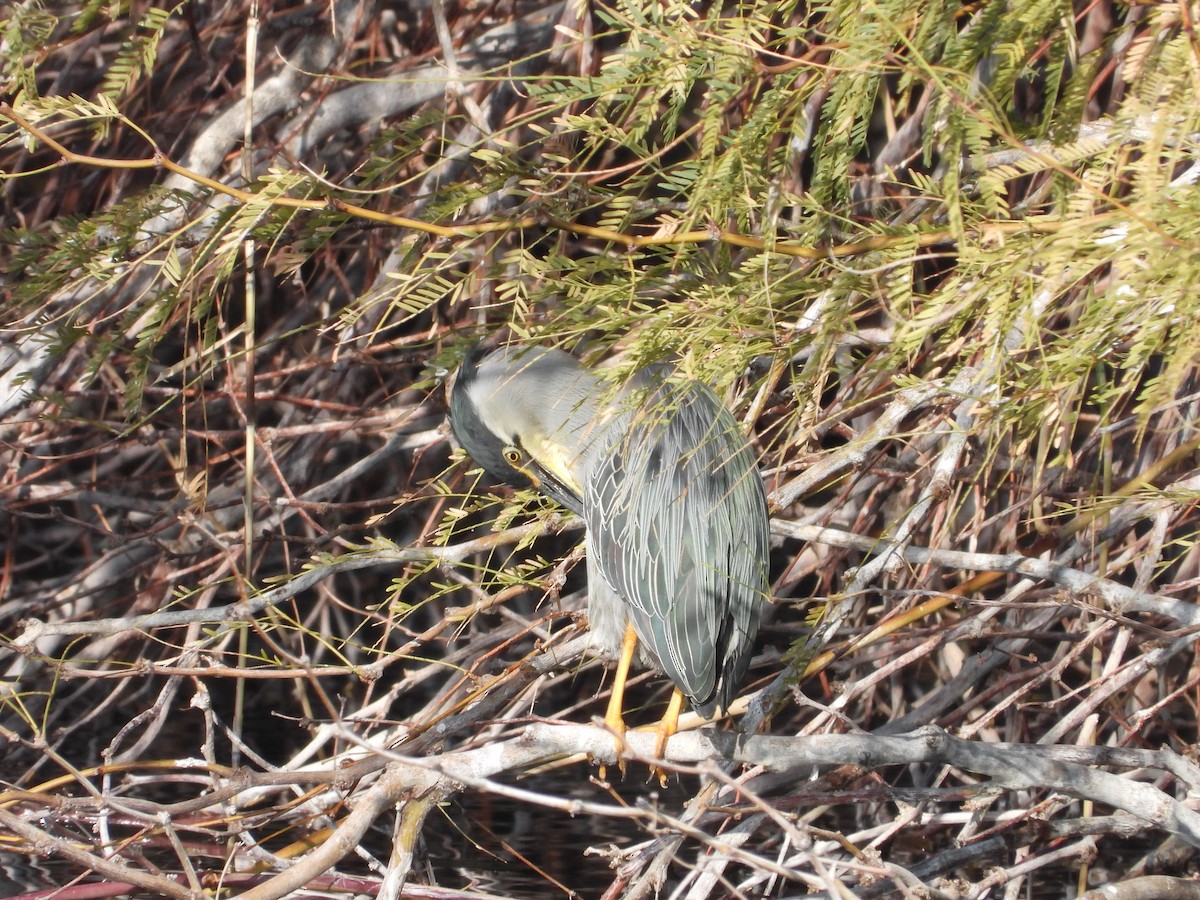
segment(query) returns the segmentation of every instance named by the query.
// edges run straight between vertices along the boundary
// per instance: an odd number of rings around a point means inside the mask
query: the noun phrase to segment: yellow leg
[[[628,624],[622,642],[622,647],[615,674],[609,703],[605,717],[606,726],[615,734],[619,768],[623,776],[625,771],[625,764],[621,757],[624,747],[624,736],[626,729],[623,717],[623,699],[630,666],[637,646],[638,638],[633,626]],[[603,766],[599,772],[601,780],[607,776]]]
[[[664,758],[667,744],[671,736],[677,733],[679,718],[684,698],[682,693],[677,687],[673,692],[666,710],[658,726],[655,748],[655,755],[659,760]],[[657,775],[660,785],[664,788],[668,786],[668,774],[667,770],[657,765],[651,765],[651,775]]]
[[[682,693],[677,687],[673,692],[666,711],[659,724],[655,749],[656,758],[662,759],[665,755],[666,747],[669,740],[678,730],[678,724],[684,698]]]

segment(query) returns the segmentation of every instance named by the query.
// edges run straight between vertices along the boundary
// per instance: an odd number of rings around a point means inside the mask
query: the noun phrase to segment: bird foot
[[[657,760],[665,760],[667,747],[669,740],[678,731],[679,719],[683,701],[683,694],[677,688],[672,694],[669,704],[656,730],[656,738],[654,755]],[[657,774],[661,787],[666,787],[669,772],[664,768],[656,764],[651,766],[651,776]]]
[[[625,739],[626,727],[620,711],[613,717],[611,709],[604,721],[607,728],[614,736],[615,753],[617,760],[617,766],[623,780],[626,773],[626,766],[625,757],[628,751],[628,746]],[[598,776],[603,781],[607,781],[607,767],[602,763],[598,770]]]

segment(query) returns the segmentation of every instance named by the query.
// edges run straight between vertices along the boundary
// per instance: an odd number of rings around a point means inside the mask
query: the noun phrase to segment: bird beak
[[[582,515],[582,491],[569,476],[561,477],[539,462],[531,460],[530,465],[521,471],[533,482],[535,487],[562,505]]]

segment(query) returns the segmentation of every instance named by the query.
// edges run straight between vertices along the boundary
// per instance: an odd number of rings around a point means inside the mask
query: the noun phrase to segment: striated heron
[[[589,589],[588,614],[593,646],[619,661],[606,722],[616,733],[623,734],[623,691],[631,659],[666,673],[676,687],[659,731],[658,755],[676,727],[683,696],[706,718],[727,707],[746,671],[768,586],[768,510],[756,459],[735,419],[708,387],[696,381],[673,381],[657,369],[644,370],[619,390],[559,349],[506,347],[488,353],[477,345],[463,361],[450,395],[451,425],[460,445],[490,474],[517,487],[533,486],[584,518]]]

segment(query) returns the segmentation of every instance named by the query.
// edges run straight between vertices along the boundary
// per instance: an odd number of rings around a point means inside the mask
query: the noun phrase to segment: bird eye
[[[519,450],[514,447],[508,447],[503,450],[504,457],[510,465],[517,466],[521,459],[521,454]]]

